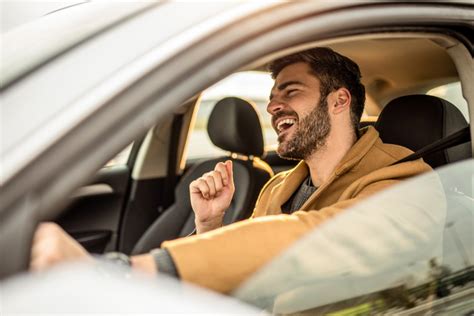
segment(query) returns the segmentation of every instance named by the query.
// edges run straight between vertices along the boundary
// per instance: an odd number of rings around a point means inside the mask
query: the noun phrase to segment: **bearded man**
[[[267,109],[272,116],[272,124],[278,135],[278,153],[282,158],[302,160],[294,169],[278,174],[267,183],[260,193],[251,219],[222,227],[223,216],[231,201],[234,191],[231,161],[217,164],[214,170],[191,183],[190,187],[191,201],[196,217],[197,235],[163,243],[161,248],[150,253],[129,258],[114,258],[131,263],[133,268],[154,273],[158,271],[174,275],[182,279],[225,293],[232,291],[247,278],[307,233],[357,202],[406,178],[432,169],[421,160],[413,161],[391,165],[413,152],[401,146],[384,144],[378,136],[378,132],[372,127],[359,131],[359,123],[364,107],[365,93],[359,68],[353,61],[327,48],[314,48],[285,57],[271,63],[270,70],[275,81]],[[59,261],[81,258],[91,258],[84,249],[54,224],[42,224],[37,231],[33,248],[31,265],[33,269],[41,270]]]

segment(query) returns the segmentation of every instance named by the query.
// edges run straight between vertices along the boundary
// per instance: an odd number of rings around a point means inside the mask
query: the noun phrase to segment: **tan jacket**
[[[362,136],[354,145],[335,169],[329,180],[319,188],[305,203],[301,209],[289,215],[281,214],[281,207],[299,187],[302,182],[308,175],[308,168],[304,162],[299,163],[294,169],[278,174],[269,181],[262,190],[256,204],[252,219],[243,221],[200,235],[164,242],[161,248],[166,248],[170,253],[182,279],[220,292],[227,293],[237,288],[239,284],[290,246],[297,240],[323,222],[336,215],[360,200],[406,178],[431,170],[430,166],[420,160],[388,166],[394,162],[412,153],[409,149],[399,146],[382,143],[375,128],[369,127]]]

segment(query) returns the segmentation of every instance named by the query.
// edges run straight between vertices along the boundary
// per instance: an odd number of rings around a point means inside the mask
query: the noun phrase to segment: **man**
[[[221,228],[223,215],[230,202],[234,192],[231,161],[217,164],[214,171],[204,175],[190,185],[191,202],[196,215],[197,235],[163,243],[162,249],[131,258],[131,267],[154,274],[158,271],[174,274],[180,278],[225,293],[230,292],[248,277],[317,226],[368,196],[406,178],[430,170],[429,166],[420,160],[392,165],[396,161],[410,154],[410,150],[399,146],[383,144],[374,128],[369,128],[359,132],[358,128],[364,105],[365,93],[358,66],[351,60],[327,48],[315,48],[279,59],[269,66],[275,80],[267,110],[272,116],[272,124],[278,135],[278,154],[284,158],[302,160],[294,169],[278,174],[269,181],[261,191],[251,219]],[[40,270],[60,261],[82,258],[91,260],[86,251],[54,224],[42,224],[35,235],[31,265],[32,269]]]

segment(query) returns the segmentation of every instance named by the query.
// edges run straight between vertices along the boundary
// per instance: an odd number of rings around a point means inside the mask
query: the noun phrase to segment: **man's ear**
[[[351,95],[348,89],[344,88],[340,88],[333,92],[333,101],[331,109],[333,114],[338,114],[348,110],[350,110],[351,100]]]

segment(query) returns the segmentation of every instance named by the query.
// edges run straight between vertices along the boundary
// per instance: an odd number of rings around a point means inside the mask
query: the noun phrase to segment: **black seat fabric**
[[[469,125],[459,109],[447,101],[433,96],[425,95],[410,95],[397,98],[388,103],[382,111],[375,126],[379,132],[382,140],[386,143],[390,143],[404,146],[414,151],[418,150],[436,141],[452,134]],[[470,143],[465,143],[460,145],[431,154],[423,158],[430,166],[434,168],[453,162],[465,159],[470,158]]]
[[[209,118],[208,125],[208,133],[211,140],[216,146],[230,152],[237,153],[248,156],[254,156],[261,157],[264,153],[264,144],[262,130],[259,117],[253,105],[242,99],[233,97],[228,97],[217,102]]]
[[[226,156],[203,161],[193,166],[180,180],[175,190],[175,201],[147,230],[133,249],[133,254],[143,253],[159,247],[163,241],[185,236],[191,233],[194,229],[194,214],[191,207],[189,192],[189,184],[207,172],[212,171],[217,163],[232,159],[235,185],[235,193],[230,206],[224,217],[224,224],[232,223],[250,216],[261,188],[270,179],[273,174],[271,167],[260,159],[264,152],[264,145],[261,125],[257,112],[252,104],[244,100],[232,96],[219,101],[215,106],[210,116],[208,124],[208,131],[211,141],[217,146],[233,154]]]

